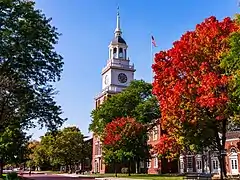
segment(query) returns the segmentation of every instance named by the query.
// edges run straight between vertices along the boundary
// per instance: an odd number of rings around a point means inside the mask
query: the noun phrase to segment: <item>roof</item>
[[[230,131],[226,133],[226,139],[234,139],[239,138],[240,140],[240,131]]]
[[[121,43],[122,44],[126,44],[125,40],[120,36],[116,36],[116,38],[115,36],[111,42],[111,44],[117,44]]]

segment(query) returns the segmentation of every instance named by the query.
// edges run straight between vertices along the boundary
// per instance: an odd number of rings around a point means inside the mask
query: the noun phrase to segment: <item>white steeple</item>
[[[120,36],[121,36],[122,33],[120,25],[120,19],[119,6],[117,9],[117,20],[115,32],[115,37]]]
[[[126,42],[125,41],[122,37],[122,33],[120,25],[120,21],[119,6],[117,9],[117,17],[116,28],[114,32],[114,36],[108,47],[109,49],[109,55],[108,59],[107,64],[102,70],[102,93],[114,94],[120,92],[129,85],[129,84],[134,78],[134,71],[135,73],[134,65],[130,64],[130,60],[127,56],[127,51],[128,47]]]

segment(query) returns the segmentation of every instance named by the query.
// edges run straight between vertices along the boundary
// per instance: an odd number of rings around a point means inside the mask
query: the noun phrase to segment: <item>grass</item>
[[[166,175],[158,175],[142,174],[133,174],[130,176],[129,176],[126,174],[118,174],[118,178],[122,178],[137,179],[141,179],[145,180],[143,179],[150,180],[167,180],[165,179],[174,180],[182,180],[183,178],[183,176]],[[115,177],[115,174],[98,174],[96,175],[90,175],[98,178],[109,177]]]
[[[0,178],[0,180],[2,180],[6,179],[6,174],[2,174],[2,178]]]

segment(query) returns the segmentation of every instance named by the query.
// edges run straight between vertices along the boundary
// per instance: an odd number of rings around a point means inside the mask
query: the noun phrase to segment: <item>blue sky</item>
[[[154,51],[164,50],[170,48],[175,40],[178,40],[183,33],[194,28],[199,23],[209,16],[214,15],[220,20],[227,16],[233,17],[239,10],[237,0],[134,0],[44,0],[36,0],[36,7],[40,9],[49,17],[53,18],[52,22],[62,34],[59,43],[56,47],[57,51],[64,57],[65,66],[61,81],[56,84],[59,93],[55,100],[62,106],[64,112],[63,116],[69,119],[63,126],[73,125],[77,125],[85,135],[89,134],[88,130],[88,126],[91,121],[90,114],[94,106],[94,98],[101,90],[101,70],[106,64],[108,56],[108,46],[112,38],[116,25],[116,12],[118,4],[120,8],[121,24],[123,36],[129,47],[128,52],[131,62],[135,64],[136,70],[135,79],[143,79],[149,82],[151,81],[151,43],[150,36],[154,36],[158,46]],[[44,134],[45,130],[39,130],[35,129],[30,131],[35,139]]]

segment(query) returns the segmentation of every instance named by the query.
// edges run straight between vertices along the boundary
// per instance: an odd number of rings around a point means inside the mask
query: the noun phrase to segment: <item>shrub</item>
[[[6,176],[6,180],[18,180],[19,179],[17,173],[15,172],[10,172],[12,173],[8,173]]]
[[[122,174],[127,174],[128,172],[128,168],[124,167],[126,168],[122,168],[121,171]]]

